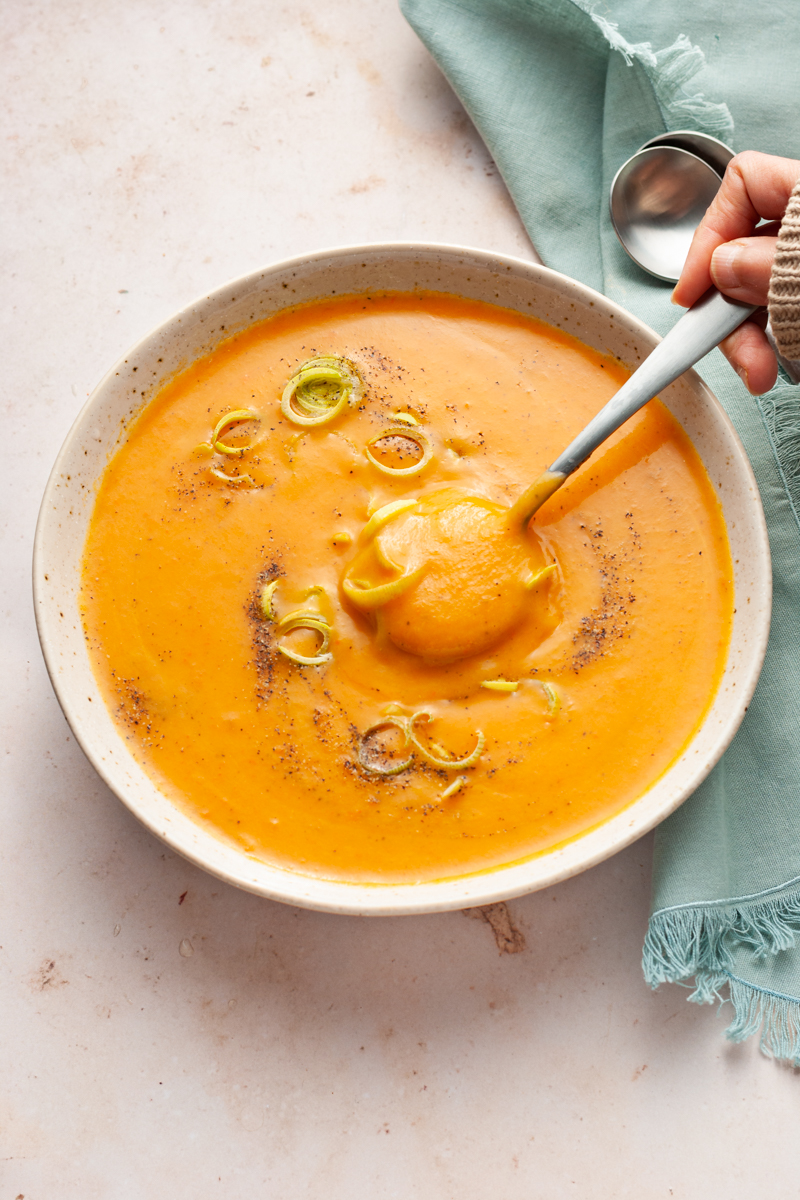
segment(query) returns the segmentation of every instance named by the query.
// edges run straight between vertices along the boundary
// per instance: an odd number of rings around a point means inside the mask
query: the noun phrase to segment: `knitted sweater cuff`
[[[770,282],[768,297],[768,305],[771,328],[780,354],[788,360],[800,360],[800,178],[792,191],[780,228]]]

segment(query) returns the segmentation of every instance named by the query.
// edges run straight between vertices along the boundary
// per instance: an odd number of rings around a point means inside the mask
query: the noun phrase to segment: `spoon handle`
[[[749,317],[758,306],[740,304],[712,287],[689,309],[620,389],[549,468],[548,474],[566,477],[576,470],[610,435],[651,399],[697,362]]]

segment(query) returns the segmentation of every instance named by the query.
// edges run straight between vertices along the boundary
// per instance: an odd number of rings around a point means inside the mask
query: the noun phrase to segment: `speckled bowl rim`
[[[689,372],[661,395],[701,431],[691,432],[723,504],[736,568],[736,612],[727,669],[706,720],[671,768],[628,808],[566,843],[534,857],[463,876],[413,884],[348,883],[305,875],[261,862],[213,834],[168,800],[134,761],[106,709],[90,667],[78,606],[80,561],[94,490],[103,467],[124,435],[126,402],[129,419],[182,363],[175,347],[195,340],[185,364],[249,322],[279,309],[263,309],[264,296],[274,294],[291,304],[311,298],[308,280],[328,272],[331,281],[364,272],[361,289],[347,286],[315,293],[317,297],[374,288],[406,290],[410,279],[420,288],[473,296],[544,318],[632,366],[658,342],[657,334],[601,294],[539,264],[468,247],[406,242],[337,247],[279,262],[230,282],[186,307],[138,342],[101,380],[77,418],[55,462],[38,517],[33,560],[34,606],[45,661],[59,703],[80,746],[104,781],[156,836],[173,850],[228,883],[275,900],[328,912],[381,916],[443,911],[488,904],[552,885],[609,858],[669,816],[702,782],[735,735],[759,677],[769,633],[771,586],[769,543],[757,485],[745,451],[729,418],[696,372]],[[164,360],[163,377],[145,370]]]

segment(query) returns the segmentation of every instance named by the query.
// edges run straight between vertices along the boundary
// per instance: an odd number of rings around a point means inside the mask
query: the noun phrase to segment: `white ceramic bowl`
[[[55,692],[76,738],[101,777],[148,828],[180,854],[228,882],[270,898],[327,911],[375,915],[429,912],[486,904],[547,886],[580,872],[633,842],[679,806],[709,772],[733,737],[756,685],[767,642],[771,595],[771,574],[767,535],[756,483],[741,443],[721,407],[697,375],[689,372],[661,395],[699,451],[723,507],[735,568],[736,611],[726,671],[708,716],[680,758],[646,793],[621,813],[565,845],[514,865],[450,880],[417,884],[367,885],[327,881],[266,865],[218,838],[173,806],[134,760],[102,699],[90,665],[78,604],[81,560],[97,482],[131,418],[171,375],[233,333],[295,302],[373,289],[432,289],[495,303],[534,316],[574,334],[589,345],[634,367],[659,340],[651,330],[601,295],[553,271],[528,262],[461,247],[404,243],[336,249],[284,262],[234,281],[185,309],[141,341],[113,367],[92,394],[67,437],[49,481],[39,517],[34,554],[34,595],[40,640]]]

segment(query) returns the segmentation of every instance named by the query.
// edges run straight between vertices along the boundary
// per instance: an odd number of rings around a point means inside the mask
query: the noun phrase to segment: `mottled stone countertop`
[[[327,5],[243,0],[13,0],[4,11],[3,488],[3,745],[0,1135],[0,1200],[193,1200],[215,1197],[280,1200],[558,1200],[562,1197],[632,1198],[797,1196],[798,1078],[761,1057],[755,1045],[730,1046],[721,1038],[726,1018],[688,1004],[681,988],[646,989],[639,960],[648,907],[650,838],[576,879],[486,913],[366,920],[296,910],[236,891],[176,857],[142,828],[96,776],[71,737],[45,674],[34,627],[29,580],[33,526],[49,469],[78,408],[107,367],[136,339],[197,295],[264,263],[328,245],[413,238],[468,244],[531,258],[532,249],[496,169],[462,108],[391,0],[332,0]]]

